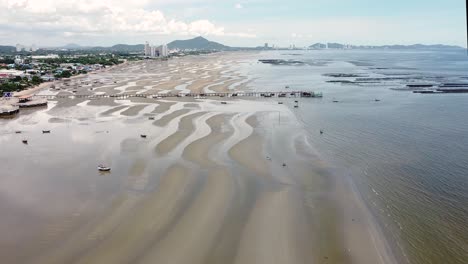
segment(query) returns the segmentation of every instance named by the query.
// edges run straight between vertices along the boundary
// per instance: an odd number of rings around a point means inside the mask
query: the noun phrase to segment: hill
[[[137,44],[133,45],[127,44],[117,44],[110,47],[93,47],[93,49],[98,50],[102,50],[118,52],[140,52],[144,50],[144,45],[142,44]]]
[[[196,37],[196,38],[185,40],[176,40],[169,43],[168,46],[169,49],[192,50],[227,50],[231,48],[229,47],[224,45],[216,42],[210,41],[202,37]]]
[[[1,46],[0,44],[0,53],[12,53],[16,51],[16,48],[13,46]]]

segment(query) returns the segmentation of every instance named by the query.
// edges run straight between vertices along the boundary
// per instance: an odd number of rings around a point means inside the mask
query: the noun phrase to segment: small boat
[[[298,103],[298,101],[296,100],[293,102]]]
[[[42,132],[43,134],[50,133],[50,130],[43,130]]]
[[[283,102],[278,102],[278,104],[283,104]]]
[[[139,136],[141,136],[141,138],[146,138],[148,136],[144,134],[143,134]]]
[[[283,163],[282,166],[285,167],[286,167],[286,163]]]
[[[155,120],[155,117],[150,117],[147,119],[151,120]]]
[[[23,144],[28,144],[28,140],[24,139],[22,141]]]
[[[294,108],[298,108],[300,106],[296,105],[295,104]]]
[[[223,101],[222,100],[221,104],[227,104],[227,102]]]
[[[285,88],[288,89],[291,87],[288,85],[286,85]]]
[[[15,131],[16,134],[21,134],[23,132],[21,131]]]
[[[320,134],[323,134],[324,133],[323,130],[320,130]]]
[[[271,161],[271,158],[267,156],[266,159]]]
[[[338,103],[340,101],[336,100],[333,100],[333,103]]]
[[[98,167],[97,167],[99,171],[105,171],[103,172],[107,171],[109,171],[112,169],[109,167],[107,167],[103,165],[98,165]]]
[[[378,99],[373,100],[376,102],[380,102],[382,100]]]

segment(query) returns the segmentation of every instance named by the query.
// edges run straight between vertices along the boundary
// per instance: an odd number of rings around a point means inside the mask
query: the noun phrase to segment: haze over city
[[[258,46],[266,42],[280,46],[307,46],[317,42],[334,42],[369,45],[402,44],[432,44],[439,43],[466,47],[465,12],[464,2],[455,0],[441,1],[430,0],[394,1],[359,0],[355,1],[320,0],[270,1],[261,0],[237,1],[193,0],[162,1],[136,0],[111,1],[73,0],[44,1],[25,0],[0,0],[0,45],[13,45],[17,43],[35,44],[40,47],[65,45],[71,43],[108,46],[119,43],[132,44],[141,44],[148,40],[160,43],[166,43],[176,39],[186,39],[201,35],[230,46]]]

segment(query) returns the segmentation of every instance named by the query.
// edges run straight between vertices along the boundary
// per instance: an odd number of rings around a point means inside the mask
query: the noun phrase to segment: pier
[[[228,97],[255,97],[262,98],[260,97],[269,98],[298,98],[302,97],[309,98],[321,98],[323,97],[322,93],[313,92],[305,91],[285,91],[279,92],[236,92],[214,93],[170,93],[172,92],[164,93],[145,93],[137,94],[133,93],[107,94],[98,95],[94,94],[90,95],[89,94],[85,95],[76,94],[66,95],[34,95],[35,98],[49,99],[72,99],[79,98],[90,99],[113,98],[117,99],[138,98],[151,98],[158,99],[180,97],[190,97],[198,99],[212,97],[210,98],[217,97],[221,98]]]

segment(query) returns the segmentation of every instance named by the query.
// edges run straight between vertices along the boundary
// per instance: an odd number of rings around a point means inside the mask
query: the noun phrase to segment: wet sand
[[[59,101],[42,110],[1,123],[0,143],[5,147],[0,158],[13,164],[6,167],[0,180],[0,208],[9,220],[0,222],[0,231],[18,232],[23,229],[22,235],[0,237],[0,258],[6,263],[266,263],[395,263],[383,237],[350,183],[329,171],[328,165],[321,161],[307,141],[307,134],[288,105],[279,105],[273,100],[251,100],[226,98],[228,105],[222,105],[216,100],[173,99],[174,101],[147,98],[139,100],[86,101],[80,100]],[[170,89],[190,79],[194,82],[186,87],[192,91],[202,91],[209,84],[223,81],[220,76],[236,72],[228,66],[246,56],[235,53],[183,58],[166,62],[147,61],[131,63],[104,72],[73,79],[83,84],[77,92],[88,90],[85,83],[91,83],[97,87],[89,92],[106,91],[111,93],[144,92],[150,89]],[[232,80],[212,88],[220,91],[244,79],[237,76]],[[97,164],[103,162],[113,167],[110,173],[101,174],[96,171]],[[160,80],[165,76],[153,74],[158,70],[173,74],[170,79]],[[48,137],[39,132],[41,127],[48,127],[53,132]],[[28,137],[30,145],[21,145],[21,137]],[[22,135],[15,135],[14,130],[30,131]],[[18,166],[19,157],[26,157],[27,161]],[[247,89],[248,81],[235,88]],[[277,123],[279,113],[283,123]],[[154,116],[155,120],[148,120],[148,115]],[[144,132],[148,138],[139,137]],[[97,88],[106,85],[113,88]]]

